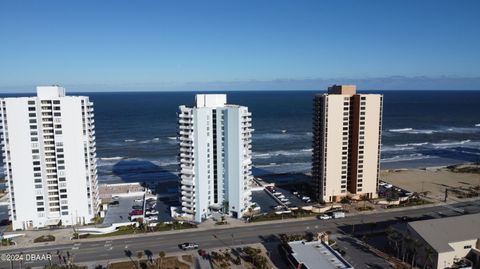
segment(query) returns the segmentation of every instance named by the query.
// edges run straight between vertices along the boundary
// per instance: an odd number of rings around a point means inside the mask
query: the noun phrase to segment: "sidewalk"
[[[132,237],[132,234],[126,235],[75,240],[69,240],[73,233],[72,228],[66,229],[44,230],[8,232],[4,234],[15,234],[24,233],[25,237],[14,238],[16,245],[1,248],[2,250],[32,247],[39,246],[52,246],[62,244],[70,244],[88,242],[94,242],[119,239],[127,239]],[[216,225],[213,220],[208,220],[198,225],[198,228],[183,230],[176,230],[147,233],[135,234],[135,237],[149,237],[157,235],[164,235],[182,233],[190,231],[202,231],[220,229],[226,229],[250,226],[268,225],[317,219],[314,215],[310,217],[296,218],[291,218],[280,220],[276,220],[261,222],[246,223],[242,220],[227,218],[228,224],[224,225]],[[425,208],[441,206],[448,206],[451,204],[457,203],[460,201],[449,201],[446,203],[442,202],[408,207],[404,207],[389,209],[359,212],[354,214],[349,214],[348,216],[368,215],[389,212],[407,211],[421,208]],[[33,239],[47,234],[51,234],[57,239],[53,242],[41,243],[33,243]],[[480,201],[480,198],[476,197],[477,198],[464,199],[459,202],[465,202]]]

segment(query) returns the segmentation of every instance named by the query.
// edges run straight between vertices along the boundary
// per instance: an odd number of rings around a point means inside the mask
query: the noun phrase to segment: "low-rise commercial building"
[[[326,243],[320,240],[318,241],[313,241],[309,242],[303,241],[293,241],[288,243],[289,248],[288,258],[293,268],[310,269],[322,268],[323,269],[353,269],[354,267],[347,262],[338,252],[333,249]]]
[[[417,259],[417,264],[426,264],[428,268],[480,268],[480,214],[472,214],[462,216],[428,220],[411,222],[407,226],[407,234],[416,239],[418,252]],[[460,264],[466,257],[471,263],[470,265],[462,266],[455,265]]]

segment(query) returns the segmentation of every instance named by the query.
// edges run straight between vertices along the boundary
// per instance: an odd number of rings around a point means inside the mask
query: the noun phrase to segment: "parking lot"
[[[119,197],[113,201],[118,201],[118,205],[109,205],[103,223],[105,226],[109,226],[114,223],[129,222],[129,214],[132,210],[132,205],[140,205],[143,203],[133,202],[138,199],[142,199],[143,201],[143,196],[134,196],[132,197]]]
[[[300,198],[304,197],[300,194],[295,195],[287,190],[276,187],[268,187],[263,190],[259,191],[252,191],[252,202],[256,203],[261,208],[260,213],[267,213],[276,211],[275,207],[282,206],[282,204],[277,200],[279,200],[289,208],[301,208],[310,204]],[[276,197],[277,199],[273,198],[272,195]]]
[[[275,200],[268,194],[267,194],[265,190],[260,190],[258,191],[252,191],[252,201],[256,203],[261,208],[260,211],[262,213],[266,213],[274,211],[274,208],[280,204]]]

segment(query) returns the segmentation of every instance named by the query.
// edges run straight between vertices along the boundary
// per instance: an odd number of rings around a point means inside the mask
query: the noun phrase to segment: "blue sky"
[[[40,1],[0,1],[0,91],[32,91],[34,85],[58,83],[77,91],[114,90],[178,90],[241,89],[307,89],[324,86],[332,82],[343,83],[348,82],[359,83],[361,87],[392,88],[442,88],[480,89],[480,0],[444,1],[440,0],[424,1],[284,1],[280,0],[234,1],[57,1],[44,0]]]

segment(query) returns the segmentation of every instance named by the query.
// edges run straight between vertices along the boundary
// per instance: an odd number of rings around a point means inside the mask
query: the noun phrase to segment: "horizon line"
[[[316,90],[307,90],[303,89],[299,90],[274,89],[266,90],[216,90],[218,89],[210,90],[146,90],[141,90],[137,91],[133,90],[107,90],[93,91],[89,90],[83,91],[68,91],[68,88],[64,87],[67,93],[75,94],[82,93],[123,93],[191,93],[214,92],[218,93],[225,92],[326,92],[328,89]],[[358,89],[358,91],[363,92],[378,92],[401,91],[425,91],[460,92],[471,92],[480,91],[480,89]],[[0,91],[0,95],[4,94],[13,95],[21,95],[32,94],[36,95],[36,91],[14,92],[6,92]]]

